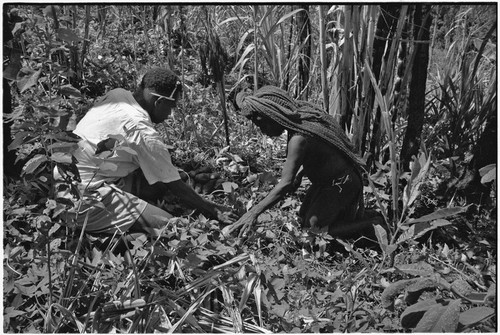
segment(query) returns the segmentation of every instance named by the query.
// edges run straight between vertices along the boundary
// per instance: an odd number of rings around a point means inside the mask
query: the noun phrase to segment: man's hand
[[[237,222],[231,225],[226,227],[222,230],[222,234],[227,236],[231,234],[235,231],[241,228],[240,232],[238,236],[239,237],[245,237],[248,231],[256,220],[257,219],[257,215],[253,214],[250,210],[249,212],[245,213]]]
[[[304,175],[305,174],[302,166],[301,166],[294,179],[293,184],[292,191],[295,192],[301,185],[302,180]]]
[[[214,209],[217,220],[226,225],[233,224],[237,219],[238,221],[238,215],[234,213],[231,209],[224,206],[219,205],[214,208]]]

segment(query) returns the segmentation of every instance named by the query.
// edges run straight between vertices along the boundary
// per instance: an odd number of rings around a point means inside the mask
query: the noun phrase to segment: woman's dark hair
[[[174,90],[176,95],[181,93],[182,89],[182,84],[181,84],[178,76],[172,71],[168,69],[156,67],[148,70],[141,80],[140,87],[142,89],[148,88],[154,90],[156,93],[167,96],[170,96]]]

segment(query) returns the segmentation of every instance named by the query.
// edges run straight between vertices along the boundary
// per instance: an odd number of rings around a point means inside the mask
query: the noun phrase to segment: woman
[[[350,142],[331,116],[319,110],[309,103],[292,100],[285,91],[273,86],[267,86],[260,89],[252,96],[240,93],[236,99],[242,115],[251,120],[266,135],[273,137],[279,136],[286,130],[288,134],[287,157],[283,167],[281,179],[265,198],[246,213],[234,224],[224,229],[224,233],[230,233],[242,227],[240,236],[245,234],[261,213],[281,200],[290,192],[295,190],[304,175],[308,177],[312,184],[308,189],[299,213],[303,226],[317,232],[326,231],[332,236],[345,237],[368,234],[373,236],[373,224],[382,223],[380,218],[364,219],[363,188],[361,173],[361,161],[353,152]]]

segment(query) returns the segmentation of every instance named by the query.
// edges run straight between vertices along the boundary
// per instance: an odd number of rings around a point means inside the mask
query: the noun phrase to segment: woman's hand
[[[223,235],[227,235],[226,236],[231,234],[235,231],[241,228],[240,232],[238,236],[239,237],[245,237],[248,231],[257,219],[257,215],[256,215],[250,211],[246,213],[237,221],[237,222],[229,226],[225,227],[222,231]]]

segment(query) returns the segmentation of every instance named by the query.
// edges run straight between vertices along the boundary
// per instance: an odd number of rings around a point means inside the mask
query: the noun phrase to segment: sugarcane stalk
[[[323,6],[319,4],[319,29],[320,43],[321,77],[321,81],[323,100],[323,106],[326,113],[328,113],[329,105],[329,98],[327,76],[327,70],[326,49],[325,45],[326,43],[325,32],[324,11]]]
[[[223,111],[224,123],[226,139],[226,142],[227,146],[230,146],[229,132],[228,123],[228,116],[226,107],[226,103],[224,85],[224,77],[222,77],[220,81],[217,81],[217,88],[218,88],[221,105],[222,111]]]

